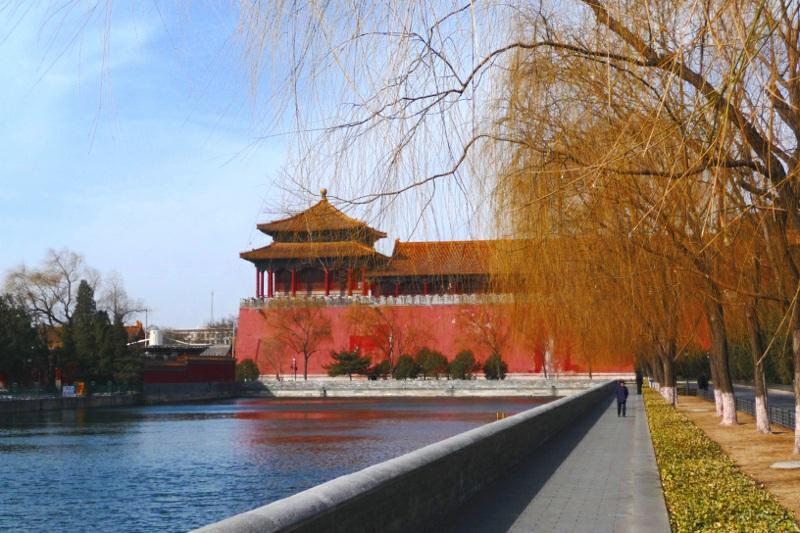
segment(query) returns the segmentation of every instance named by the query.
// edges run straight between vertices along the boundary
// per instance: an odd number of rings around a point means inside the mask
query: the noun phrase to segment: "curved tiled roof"
[[[310,233],[324,231],[343,231],[350,230],[370,233],[376,238],[386,237],[385,233],[370,227],[362,221],[350,217],[329,203],[325,194],[320,201],[307,209],[290,217],[266,223],[258,224],[256,228],[269,235],[276,233],[301,233],[306,232]]]
[[[329,258],[360,257],[369,257],[374,256],[385,257],[374,249],[362,243],[354,241],[339,241],[337,242],[274,242],[267,246],[241,253],[240,258],[250,261],[260,261],[284,259],[306,259]]]
[[[426,276],[488,274],[493,271],[492,263],[495,255],[503,244],[510,241],[494,240],[477,240],[473,241],[442,241],[396,242],[394,251],[385,269],[370,275],[382,277],[403,276]]]

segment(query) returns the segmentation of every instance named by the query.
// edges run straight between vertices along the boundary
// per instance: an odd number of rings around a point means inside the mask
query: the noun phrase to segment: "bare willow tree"
[[[780,301],[787,316],[786,326],[797,336],[797,257],[789,238],[796,229],[798,211],[796,185],[798,166],[796,89],[797,85],[797,5],[755,4],[744,10],[731,3],[629,2],[611,8],[600,2],[585,2],[595,16],[593,24],[584,18],[585,30],[569,54],[557,53],[559,46],[547,46],[548,53],[536,51],[521,54],[537,68],[519,69],[523,94],[510,93],[509,106],[522,96],[527,107],[522,130],[512,127],[523,122],[509,112],[510,124],[502,123],[504,135],[541,158],[540,169],[556,166],[568,167],[549,190],[538,190],[542,199],[548,194],[563,198],[564,187],[576,188],[588,182],[602,195],[611,178],[640,186],[653,183],[660,193],[623,214],[632,215],[627,228],[631,240],[647,231],[649,218],[668,230],[672,250],[665,251],[645,242],[641,244],[657,254],[667,253],[677,268],[695,275],[711,329],[713,378],[722,396],[720,404],[724,423],[735,423],[735,408],[727,363],[726,304],[731,296]],[[731,261],[732,240],[745,238],[737,231],[744,220],[755,220],[765,228],[764,238],[777,261],[773,265],[785,264],[787,273],[777,272],[785,286],[772,294],[730,283],[724,274]],[[601,135],[585,127],[597,117],[611,125],[611,135]],[[800,386],[798,345],[795,349],[795,390]],[[549,22],[549,35],[565,35],[565,30]]]
[[[131,298],[128,294],[121,276],[115,272],[110,272],[102,281],[99,302],[101,307],[106,310],[113,321],[122,324],[126,322],[132,315],[145,311],[145,306],[142,300]]]
[[[39,267],[33,268],[23,265],[8,271],[5,280],[5,290],[26,304],[40,324],[50,326],[63,326],[70,323],[76,302],[79,282],[84,279],[95,289],[101,279],[99,273],[87,265],[83,256],[65,249],[57,251],[50,249]]]
[[[122,324],[134,314],[144,311],[144,305],[140,300],[129,297],[120,274],[112,271],[104,277],[95,269],[89,266],[82,255],[66,249],[58,250],[50,249],[39,266],[32,267],[21,265],[7,272],[4,283],[4,290],[26,305],[33,314],[39,324],[50,327],[65,326],[71,322],[77,299],[78,286],[81,280],[85,280],[93,290],[99,293],[99,307],[107,312],[112,321]]]

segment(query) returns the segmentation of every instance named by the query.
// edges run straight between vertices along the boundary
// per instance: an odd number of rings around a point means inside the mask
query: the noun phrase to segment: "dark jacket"
[[[626,401],[629,391],[625,385],[620,386],[618,385],[615,392],[616,396],[616,400],[621,403]]]

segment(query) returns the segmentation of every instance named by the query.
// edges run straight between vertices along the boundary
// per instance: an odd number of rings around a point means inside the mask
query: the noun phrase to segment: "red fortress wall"
[[[414,331],[414,345],[419,348],[423,346],[440,351],[450,360],[462,349],[471,349],[481,363],[488,355],[488,348],[482,346],[460,327],[460,318],[466,312],[479,312],[482,304],[462,305],[391,305],[396,327]],[[289,376],[292,357],[297,358],[298,374],[303,372],[302,354],[289,353],[276,347],[270,340],[275,338],[274,326],[275,314],[281,309],[262,309],[241,307],[239,314],[239,321],[235,350],[236,360],[251,359],[256,361],[262,374],[274,376],[277,372]],[[324,365],[331,363],[330,352],[359,347],[363,352],[372,356],[374,363],[379,361],[384,357],[374,346],[373,338],[360,332],[355,332],[348,306],[332,306],[321,309],[323,314],[331,321],[332,339],[321,344],[319,350],[309,360],[309,374],[324,375],[326,371]],[[510,373],[541,373],[544,359],[544,342],[514,339],[508,334],[502,356],[508,365]],[[586,373],[588,369],[567,342],[555,338],[553,359],[559,372]],[[592,372],[633,372],[631,364],[622,364],[615,366],[595,366]],[[508,327],[507,323],[497,327]]]

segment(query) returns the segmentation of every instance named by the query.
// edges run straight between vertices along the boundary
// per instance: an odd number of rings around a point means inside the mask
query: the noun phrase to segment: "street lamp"
[[[293,372],[294,377],[294,381],[296,381],[297,377],[297,364],[296,359],[297,358],[293,357],[291,363],[291,369]]]

